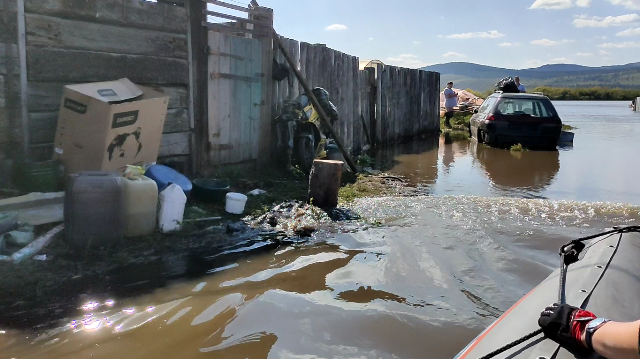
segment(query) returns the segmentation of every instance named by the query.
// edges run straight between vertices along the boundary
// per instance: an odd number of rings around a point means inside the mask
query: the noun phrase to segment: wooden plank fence
[[[437,73],[377,64],[379,68],[359,69],[359,58],[329,48],[321,44],[311,44],[281,37],[283,42],[303,75],[312,87],[323,87],[329,92],[331,100],[338,109],[340,120],[334,128],[352,154],[358,154],[367,145],[391,143],[439,130],[439,74]],[[282,109],[283,102],[294,98],[303,93],[302,87],[291,73],[288,78],[280,82],[273,81],[272,113],[276,116]],[[280,63],[284,63],[284,59],[280,51],[274,48],[274,58]],[[367,131],[373,143],[368,143]]]
[[[163,133],[168,134],[162,141],[160,156],[172,158],[187,163],[190,152],[189,139],[192,128],[189,116],[189,50],[187,31],[189,24],[186,8],[160,2],[156,3],[139,0],[61,1],[24,0],[26,28],[26,43],[28,78],[27,89],[31,158],[36,161],[50,159],[52,151],[63,87],[70,84],[115,80],[125,77],[138,84],[152,87],[171,96]],[[0,78],[5,72],[3,64],[6,60],[4,44],[0,44]],[[15,92],[15,87],[0,86],[4,92]],[[0,0],[15,7],[16,0]],[[0,129],[4,126],[4,116],[0,114]],[[15,12],[9,18],[15,19]],[[11,104],[17,106],[15,99]]]

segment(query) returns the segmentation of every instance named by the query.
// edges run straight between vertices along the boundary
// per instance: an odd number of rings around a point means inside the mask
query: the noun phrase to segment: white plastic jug
[[[159,203],[160,207],[158,215],[158,223],[160,230],[164,233],[180,230],[183,219],[187,198],[182,188],[174,184],[170,184],[164,191],[159,194]]]
[[[124,236],[128,238],[133,237],[140,237],[153,234],[156,228],[158,197],[158,189],[156,183],[152,180],[145,176],[140,175],[138,177],[124,178],[123,183],[125,198],[124,197],[125,213],[125,231]]]
[[[235,214],[242,214],[243,212],[248,198],[244,195],[239,193],[228,193],[226,196],[226,204],[225,209],[228,213]]]

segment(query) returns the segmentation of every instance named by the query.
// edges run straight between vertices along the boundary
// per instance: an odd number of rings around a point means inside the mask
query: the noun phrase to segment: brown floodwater
[[[402,198],[374,198],[355,201],[352,208],[370,224],[351,227],[340,234],[318,234],[311,243],[284,245],[270,252],[240,259],[233,265],[211,269],[211,274],[196,280],[175,282],[145,295],[129,298],[113,298],[113,302],[87,297],[75,314],[49,330],[0,328],[0,358],[435,358],[452,358],[474,337],[558,266],[557,247],[572,238],[597,232],[607,227],[640,222],[640,190],[632,185],[638,178],[623,178],[638,173],[631,150],[640,155],[634,135],[640,131],[640,115],[636,119],[615,105],[604,114],[619,110],[620,116],[608,122],[607,117],[587,118],[579,114],[588,104],[557,106],[565,121],[577,126],[575,147],[557,152],[526,152],[519,154],[479,147],[471,142],[444,145],[433,139],[400,146],[379,155],[381,164],[394,172],[410,176],[412,182],[424,189],[425,196]],[[599,104],[592,111],[601,111]]]

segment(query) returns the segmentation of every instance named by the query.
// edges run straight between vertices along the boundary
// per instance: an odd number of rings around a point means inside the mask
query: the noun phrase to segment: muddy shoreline
[[[82,252],[68,247],[61,236],[41,252],[47,255],[47,261],[28,260],[20,264],[0,263],[0,329],[41,330],[55,325],[60,320],[75,314],[87,300],[102,300],[131,297],[147,293],[176,281],[197,278],[237,264],[242,258],[273,250],[286,245],[303,244],[323,235],[348,231],[372,224],[352,214],[348,208],[350,202],[361,197],[392,195],[416,195],[415,189],[408,187],[402,178],[370,170],[370,174],[354,177],[345,176],[338,209],[328,212],[307,205],[304,201],[306,194],[306,181],[298,177],[287,178],[279,175],[277,181],[271,180],[273,175],[259,181],[252,179],[233,179],[239,191],[259,186],[267,190],[267,196],[253,198],[248,204],[247,211],[250,215],[243,217],[226,215],[222,206],[195,202],[190,204],[185,213],[186,220],[222,216],[222,221],[187,222],[181,232],[169,234],[156,234],[146,238],[127,239],[104,248],[90,248]]]

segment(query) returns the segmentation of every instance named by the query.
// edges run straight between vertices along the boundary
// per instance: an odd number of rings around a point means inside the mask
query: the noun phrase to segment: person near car
[[[526,91],[525,85],[521,84],[519,76],[516,76],[514,79],[515,83],[517,86],[520,93],[525,93]]]
[[[567,349],[577,351],[591,351],[609,359],[640,359],[640,321],[630,322],[616,322],[597,317],[594,313],[566,304],[561,305],[553,304],[545,309],[541,314],[538,322],[546,337],[556,342]]]
[[[453,81],[447,82],[447,87],[444,91],[445,103],[445,127],[450,128],[451,126],[450,121],[454,114],[454,107],[458,105],[458,94],[452,89],[453,85]]]

